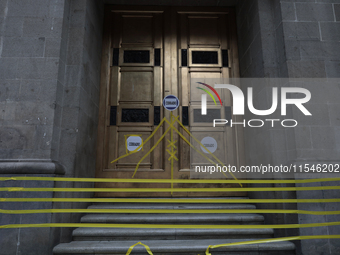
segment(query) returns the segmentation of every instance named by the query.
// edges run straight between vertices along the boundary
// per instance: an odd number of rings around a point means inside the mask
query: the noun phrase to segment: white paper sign
[[[127,139],[127,147],[128,151],[135,151],[142,143],[142,138],[138,136],[129,136]],[[140,147],[138,151],[140,151],[142,147]]]
[[[214,138],[210,137],[205,137],[201,140],[201,144],[203,144],[205,147],[206,148],[212,153],[214,153],[216,151],[217,147],[217,142]],[[203,152],[208,154],[209,152],[207,151],[201,146],[201,149]]]

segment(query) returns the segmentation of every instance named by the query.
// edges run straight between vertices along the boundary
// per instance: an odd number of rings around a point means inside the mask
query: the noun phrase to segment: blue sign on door
[[[170,95],[166,96],[163,100],[163,105],[165,108],[166,109],[170,111],[173,111],[177,109],[179,105],[179,100],[176,96],[172,95]]]

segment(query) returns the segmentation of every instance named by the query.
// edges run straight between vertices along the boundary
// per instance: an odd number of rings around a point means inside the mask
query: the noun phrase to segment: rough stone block
[[[58,80],[47,80],[47,79],[42,81],[42,84],[39,95],[39,101],[44,102],[50,102],[49,107],[54,108],[54,106],[56,99],[57,81]]]
[[[301,149],[312,149],[311,133],[310,128],[310,127],[306,126],[308,127],[298,127],[294,128],[295,134],[295,138],[296,148]]]
[[[272,150],[279,151],[286,151],[287,147],[286,143],[286,139],[285,130],[273,129],[274,130],[269,130],[270,134],[270,136],[272,144]]]
[[[40,93],[42,85],[43,80],[22,80],[21,82],[19,98],[20,101],[34,101],[41,100],[40,95]]]
[[[334,21],[333,7],[332,4],[324,3],[295,3],[296,8],[297,20],[300,21]]]
[[[3,17],[5,13],[5,10],[7,6],[8,1],[6,0],[0,0],[0,17]]]
[[[24,101],[19,101],[21,102],[17,102],[15,113],[15,119],[20,123],[24,125],[52,125],[53,122],[54,104],[52,109],[51,104],[50,102],[42,102],[36,103],[38,102]]]
[[[18,253],[16,254],[25,255],[50,254],[51,247],[50,246],[49,240],[50,232],[50,228],[24,228],[26,229],[21,229],[20,234],[20,245],[18,248]]]
[[[66,64],[69,65],[77,65],[82,62],[83,52],[83,48],[78,46],[80,45],[78,44],[83,43],[84,37],[84,29],[74,28],[70,28],[69,31],[68,51],[73,53],[67,55],[67,60]]]
[[[31,127],[31,132],[25,134],[17,127],[0,127],[1,131],[0,135],[1,141],[1,148],[4,149],[21,149],[21,150],[26,148],[28,144],[28,139],[33,139],[34,133],[34,129],[35,128]]]
[[[288,72],[289,72],[290,77],[295,78],[321,78],[326,77],[325,66],[324,61],[320,60],[302,60],[300,61],[287,61]]]
[[[285,40],[320,40],[320,35],[319,26],[317,22],[283,22],[283,28]]]
[[[315,149],[320,149],[335,150],[336,148],[334,137],[334,129],[331,127],[311,127],[312,141],[314,150]]]
[[[64,97],[63,106],[66,107],[79,107],[80,94],[81,88],[79,87],[66,87],[64,90]]]
[[[325,63],[326,73],[328,78],[340,78],[340,61],[326,61]]]
[[[8,16],[25,16],[40,17],[44,17],[49,11],[49,1],[43,0],[29,0],[25,1],[17,0],[10,0],[12,1],[8,1]]]
[[[72,24],[72,28],[73,27],[83,28],[85,25],[86,10],[82,8],[78,8],[80,9],[73,9],[71,13],[70,14],[70,23]]]
[[[0,125],[3,125],[4,123],[4,117],[6,109],[6,102],[0,102]]]
[[[21,78],[26,79],[57,79],[58,71],[58,59],[56,58],[26,58],[21,60],[19,64],[20,74]]]
[[[340,126],[340,119],[339,112],[340,104],[329,104],[328,107],[329,107],[329,111],[331,126]]]
[[[6,124],[11,124],[9,123],[15,122],[15,112],[17,104],[15,101],[6,101],[4,116],[4,120],[6,121]]]
[[[16,255],[17,253],[17,245],[18,241],[19,229],[1,229],[0,232],[1,239],[0,240],[0,246],[5,248],[0,249],[0,255]],[[7,222],[7,224],[11,224],[9,223]]]
[[[24,19],[23,32],[23,36],[38,37],[48,37],[51,31],[52,28],[53,30],[52,23],[52,19],[46,17],[46,16],[44,17],[25,17]]]
[[[74,168],[74,153],[76,150],[76,146],[77,138],[76,133],[77,135],[77,131],[73,129],[65,129],[61,131],[60,148],[59,159],[60,157],[60,163],[64,165],[66,169],[70,170],[69,174],[73,174]]]
[[[65,62],[63,60],[59,59],[58,74],[58,82],[59,82],[63,84],[64,84],[65,80],[65,76],[66,70]]]
[[[301,41],[300,44],[300,50],[301,58],[309,59],[330,60],[338,60],[340,57],[340,51],[337,51],[337,49],[340,45],[340,43],[338,42],[330,42],[308,41]]]
[[[62,34],[63,25],[64,23],[64,19],[62,18],[54,18],[52,24],[51,30],[49,34],[49,37],[56,38],[61,38]]]
[[[56,93],[55,104],[58,105],[62,106],[64,91],[63,92],[64,88],[64,87],[62,83],[58,81],[57,82]]]
[[[299,60],[301,59],[300,52],[300,41],[294,40],[286,40],[284,41],[285,51],[285,55],[287,60]]]
[[[338,49],[340,46],[340,42],[321,42],[321,45],[323,53],[324,59],[335,60],[339,60],[340,58],[340,52]]]
[[[68,10],[69,9],[65,9],[65,1],[61,0],[50,0],[49,12],[49,16],[52,17],[59,18],[63,18],[64,14],[64,10]]]
[[[334,9],[336,20],[336,21],[340,21],[340,4],[334,4]]]
[[[292,20],[296,20],[296,13],[294,3],[285,2],[281,2],[281,11],[282,19],[283,21]]]
[[[44,52],[45,38],[43,37],[36,38],[34,37],[4,37],[3,42],[2,57],[43,57]]]
[[[67,87],[71,87],[76,86],[80,83],[80,80],[82,76],[82,67],[79,65],[67,65],[66,68],[66,74],[65,83]]]
[[[23,28],[24,18],[22,17],[15,17],[9,16],[3,21],[5,25],[4,26],[3,32],[2,34],[3,36],[14,37],[19,37],[23,35]]]
[[[284,35],[283,30],[283,26],[282,21],[277,28],[276,26],[275,32],[276,42],[277,59],[276,62],[277,62],[277,66],[279,66],[286,61],[286,53]],[[283,76],[278,76],[281,77],[285,77]],[[299,55],[298,53],[297,55]]]
[[[59,57],[60,55],[60,49],[61,39],[59,38],[46,38],[45,48],[45,52],[44,56],[47,57]]]
[[[91,96],[82,89],[81,91],[80,98],[81,98],[80,105],[80,109],[83,110],[89,117],[92,113],[92,105]]]
[[[20,89],[20,80],[3,80],[1,81],[0,82],[0,102],[9,101],[17,101]]]
[[[322,41],[335,41],[339,42],[340,40],[340,23],[334,22],[320,22],[321,34]]]
[[[288,162],[288,158],[287,153],[286,151],[273,151],[272,155],[273,157],[273,164],[275,165],[286,164]]]
[[[36,127],[35,147],[37,150],[44,151],[50,151],[51,147],[52,138],[53,128],[50,126],[43,125],[39,125],[37,126]]]
[[[327,104],[305,104],[305,106],[312,115],[313,116],[305,116],[298,108],[294,106],[292,109],[293,110],[294,118],[298,121],[299,125],[314,126],[329,126],[330,122],[328,113],[328,109]]]
[[[17,78],[18,74],[18,66],[19,60],[14,58],[1,58],[0,65],[0,80],[13,79]]]
[[[67,129],[75,129],[78,127],[79,111],[80,111],[79,108],[75,107],[64,107],[63,110],[62,120],[61,127]]]

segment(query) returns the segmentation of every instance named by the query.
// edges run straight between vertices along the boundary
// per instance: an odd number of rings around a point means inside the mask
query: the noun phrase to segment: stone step
[[[206,239],[204,240],[142,240],[120,241],[74,241],[70,243],[64,243],[57,246],[53,249],[54,254],[61,254],[65,255],[78,254],[92,254],[101,255],[106,254],[125,255],[129,247],[138,242],[148,245],[154,255],[169,255],[167,254],[176,255],[191,255],[204,254],[209,245],[213,245],[237,242],[243,241],[247,241],[250,239]],[[276,242],[274,243],[266,243],[246,245],[240,245],[210,249],[213,255],[231,254],[246,255],[259,255],[266,254],[266,252],[273,252],[269,254],[282,254],[282,252],[293,252],[283,254],[294,254],[295,245],[290,242]],[[137,255],[147,254],[147,253],[144,247],[138,244],[133,250],[132,254]]]
[[[110,223],[141,224],[198,224],[202,225],[215,224],[221,225],[226,224],[262,224],[264,220],[264,216],[257,214],[229,214],[217,213],[213,214],[209,213],[199,213],[184,214],[180,213],[166,214],[152,214],[140,213],[142,214],[135,213],[127,214],[115,213],[110,214],[89,214],[82,217],[81,220],[82,223]]]
[[[263,229],[179,229],[160,229],[152,228],[148,229],[134,228],[78,228],[73,231],[73,240],[78,241],[92,241],[131,240],[171,240],[194,239],[206,239],[207,237],[215,239],[230,239],[251,238],[255,237],[260,238],[270,238],[274,234],[274,230],[269,228]]]
[[[246,204],[220,204],[216,203],[216,204],[212,203],[207,204],[185,203],[159,203],[161,204],[155,203],[98,203],[100,204],[95,204],[88,207],[88,209],[184,209],[197,210],[202,209],[208,210],[208,209],[212,210],[217,209],[215,210],[222,209],[256,209],[256,205]]]

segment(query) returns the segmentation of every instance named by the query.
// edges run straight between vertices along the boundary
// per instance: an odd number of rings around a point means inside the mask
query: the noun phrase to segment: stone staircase
[[[70,255],[72,254],[97,255],[120,254],[125,255],[129,247],[138,242],[148,245],[154,255],[183,255],[199,254],[204,255],[206,250],[209,245],[220,244],[250,240],[269,238],[273,237],[274,230],[269,228],[259,229],[188,229],[178,228],[174,229],[144,228],[99,228],[78,228],[73,231],[73,241],[69,243],[64,243],[57,245],[54,249],[54,254]],[[82,223],[146,224],[203,225],[236,225],[263,224],[264,220],[263,216],[259,214],[184,214],[180,213],[162,214],[142,214],[134,213],[128,214],[114,213],[112,214],[87,214],[80,219]],[[255,205],[247,204],[228,204],[210,203],[204,204],[168,203],[164,204],[146,203],[96,203],[88,208],[95,209],[215,209],[256,209]],[[269,243],[223,247],[210,250],[211,254],[216,255],[224,254],[237,255],[267,255],[272,254],[291,255],[295,255],[295,247],[293,243],[289,242],[277,242],[275,243]],[[143,246],[138,245],[134,248],[131,254],[148,254]]]

